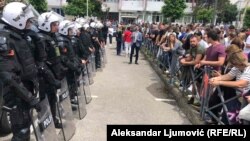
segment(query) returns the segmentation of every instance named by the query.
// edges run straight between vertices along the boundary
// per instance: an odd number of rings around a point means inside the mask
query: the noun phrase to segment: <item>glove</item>
[[[54,87],[55,85],[56,89],[60,89],[61,87],[61,81],[57,80],[54,80]]]
[[[32,98],[32,99],[29,103],[29,104],[31,108],[35,108],[37,112],[40,112],[41,110],[40,102],[38,98]]]

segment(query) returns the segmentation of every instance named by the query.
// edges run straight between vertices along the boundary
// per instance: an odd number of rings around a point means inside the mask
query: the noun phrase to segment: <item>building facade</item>
[[[48,6],[48,10],[52,10],[64,16],[64,13],[62,9],[63,6],[67,5],[67,4],[66,0],[47,0]]]
[[[116,20],[120,22],[130,23],[135,22],[150,22],[148,23],[157,22],[162,22],[163,20],[163,16],[161,13],[161,9],[164,5],[164,0],[103,0],[103,4],[107,7],[109,7],[109,19]],[[193,10],[194,4],[194,0],[185,0],[186,2],[187,7],[184,12],[185,14],[182,18],[176,21],[177,22],[184,23],[188,23],[192,22],[192,17],[191,15]]]

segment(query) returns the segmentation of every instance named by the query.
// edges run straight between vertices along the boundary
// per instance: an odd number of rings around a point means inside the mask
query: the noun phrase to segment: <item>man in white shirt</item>
[[[141,46],[142,40],[142,34],[139,30],[139,27],[137,26],[136,25],[135,30],[132,34],[132,40],[133,38],[132,43],[130,58],[130,62],[129,64],[133,63],[132,62],[133,54],[134,54],[134,50],[136,50],[136,57],[135,64],[138,64],[139,51]]]
[[[202,33],[200,32],[195,32],[194,34],[198,40],[199,44],[198,42],[199,46],[200,46],[206,49],[209,47],[208,43],[202,39]]]

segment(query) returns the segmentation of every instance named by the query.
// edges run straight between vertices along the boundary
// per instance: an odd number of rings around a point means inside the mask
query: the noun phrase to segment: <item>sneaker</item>
[[[72,111],[77,111],[77,106],[76,105],[72,105]]]
[[[183,91],[185,89],[181,86],[180,86],[177,88],[181,91]]]
[[[71,99],[71,104],[75,105],[79,104],[78,103],[76,99]]]
[[[169,70],[166,70],[165,73],[168,74],[169,74]]]
[[[193,104],[194,102],[194,97],[191,97],[190,100],[189,98],[187,103],[189,104]]]
[[[200,101],[195,98],[192,104],[196,106],[200,106]]]
[[[134,63],[138,65],[138,62],[136,62]]]
[[[62,122],[61,124],[57,118],[55,121],[54,119],[55,128],[62,128],[63,127],[62,124]]]

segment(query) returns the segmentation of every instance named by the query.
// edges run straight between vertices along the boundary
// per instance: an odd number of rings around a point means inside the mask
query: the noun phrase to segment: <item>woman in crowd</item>
[[[240,89],[243,91],[248,92],[250,89],[250,67],[248,64],[248,60],[245,55],[243,51],[236,45],[230,45],[227,49],[226,51],[227,55],[227,62],[231,64],[233,68],[226,74],[211,78],[209,82],[211,85],[216,86],[221,86],[235,88]],[[225,92],[224,97],[229,94],[230,93],[226,93]],[[230,106],[237,107],[238,106],[234,104]],[[227,104],[228,109],[230,109],[230,107],[229,108]],[[248,99],[250,98],[248,97],[247,97]],[[244,99],[245,101],[247,100],[245,99]]]

